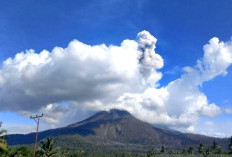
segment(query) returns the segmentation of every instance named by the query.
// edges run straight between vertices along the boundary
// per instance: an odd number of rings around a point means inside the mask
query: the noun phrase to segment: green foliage
[[[67,156],[69,157],[84,157],[86,153],[85,152],[83,149],[79,149],[77,152],[70,155]],[[66,157],[66,156],[65,155],[65,157]]]
[[[221,149],[220,145],[216,142],[214,141],[213,143],[212,150],[214,154],[221,154]]]
[[[204,152],[204,148],[203,144],[200,144],[198,148],[198,153],[203,154]]]
[[[7,132],[6,130],[2,129],[0,131],[0,151],[2,154],[5,150],[6,152],[8,148],[8,146],[3,135],[3,134]],[[0,129],[2,125],[2,122],[0,122]]]
[[[70,155],[70,151],[68,149],[60,152],[60,157],[66,157]]]
[[[80,149],[77,153],[77,157],[84,157],[85,151],[82,149]]]
[[[206,155],[211,155],[212,153],[210,149],[211,148],[207,148],[204,152],[203,154]]]
[[[189,147],[187,151],[189,155],[190,154],[193,154],[193,148],[191,147]]]
[[[10,153],[12,155],[10,156],[17,157],[31,157],[32,156],[32,152],[25,146],[20,146],[22,147],[18,147],[14,152]]]
[[[160,153],[164,153],[165,151],[164,145],[163,147],[162,145],[160,152]]]
[[[124,153],[123,152],[122,157],[131,157],[133,156],[129,153]]]
[[[152,150],[148,151],[146,155],[146,157],[151,157],[155,156],[155,152],[153,148]]]
[[[232,137],[230,137],[229,142],[229,147],[228,145],[229,149],[229,154],[232,154]]]
[[[54,146],[54,140],[51,138],[46,138],[46,139],[40,142],[40,146],[37,151],[36,154],[39,157],[57,157],[59,154],[59,148],[55,147]]]
[[[180,153],[183,155],[187,155],[188,154],[186,150],[184,150]]]

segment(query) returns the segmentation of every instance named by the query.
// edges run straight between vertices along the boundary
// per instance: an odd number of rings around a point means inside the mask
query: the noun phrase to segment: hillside
[[[71,149],[74,149],[79,146],[95,150],[96,146],[104,148],[112,149],[116,148],[125,149],[146,150],[154,147],[159,148],[162,146],[178,149],[179,148],[186,148],[191,145],[191,146],[195,147],[201,143],[207,145],[211,145],[214,140],[221,144],[225,148],[228,143],[228,139],[215,138],[199,135],[191,134],[187,134],[172,130],[158,127],[152,125],[137,119],[132,115],[128,111],[113,109],[109,111],[102,111],[97,113],[91,117],[83,121],[71,124],[65,127],[43,131],[39,133],[39,140],[43,139],[46,137],[54,137],[57,145],[61,145]],[[34,133],[24,135],[20,134],[9,135],[9,138],[7,142],[11,145],[26,144],[32,144],[34,141]]]

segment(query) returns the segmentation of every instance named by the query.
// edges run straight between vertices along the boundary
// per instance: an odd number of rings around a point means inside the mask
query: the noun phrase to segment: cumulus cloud
[[[212,117],[220,114],[225,111],[225,109],[221,109],[220,107],[213,103],[209,103],[206,95],[200,91],[200,88],[205,81],[211,80],[217,76],[221,75],[225,75],[227,68],[231,65],[232,43],[230,42],[227,43],[221,42],[216,38],[212,38],[209,43],[204,46],[204,55],[202,59],[198,60],[196,65],[193,67],[184,67],[185,72],[180,78],[169,83],[166,87],[156,88],[147,88],[143,93],[137,94],[126,94],[120,97],[118,104],[118,107],[125,108],[125,107],[130,111],[136,115],[141,119],[154,123],[167,124],[167,125],[179,130],[193,132],[198,119],[202,115]],[[229,109],[226,108],[226,113],[229,113]]]
[[[14,111],[27,116],[32,113],[37,112],[41,112],[45,113],[45,121],[55,127],[65,123],[77,121],[81,119],[80,113],[87,113],[82,115],[82,118],[86,115],[95,111],[113,108],[125,109],[129,111],[138,118],[152,123],[169,125],[167,126],[183,131],[193,132],[199,117],[202,115],[213,117],[225,111],[213,103],[209,103],[206,95],[199,90],[205,81],[211,80],[217,76],[222,75],[226,75],[226,71],[232,62],[232,42],[219,42],[218,38],[213,38],[203,47],[204,55],[202,59],[198,60],[194,67],[184,67],[184,73],[180,78],[171,82],[166,87],[160,87],[158,82],[162,77],[162,73],[158,71],[164,66],[164,59],[155,51],[157,39],[145,30],[137,34],[136,40],[125,40],[118,46],[113,45],[107,46],[104,44],[91,46],[76,40],[70,42],[67,48],[55,47],[51,52],[44,50],[40,53],[30,50],[16,54],[14,58],[9,58],[3,62],[0,72],[0,110]],[[68,104],[62,105],[63,101]]]
[[[74,40],[64,49],[56,46],[51,53],[45,50],[40,53],[36,53],[32,50],[19,53],[12,59],[12,58],[7,59],[3,64],[0,72],[1,84],[0,103],[1,101],[1,110],[31,110],[29,111],[37,110],[51,103],[55,103],[63,101],[76,101],[81,102],[104,98],[116,96],[124,90],[131,91],[132,86],[138,84],[138,79],[139,71],[137,70],[139,53],[137,50],[137,43],[134,41],[124,40],[121,46],[111,46],[107,47],[104,45],[90,46]]]

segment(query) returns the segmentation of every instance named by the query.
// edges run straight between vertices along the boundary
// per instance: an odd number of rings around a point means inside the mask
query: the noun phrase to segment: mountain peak
[[[107,111],[100,111],[95,114],[89,118],[83,121],[71,124],[72,125],[68,125],[68,127],[76,127],[84,124],[89,123],[104,121],[106,122],[107,121],[113,121],[126,118],[134,118],[128,111],[124,110],[117,109],[113,108],[115,109],[111,109]]]
[[[111,109],[108,111],[108,115],[112,117],[114,119],[125,117],[129,117],[132,116],[128,111],[124,110],[115,109]]]
[[[89,118],[90,119],[94,119],[98,118],[96,119],[109,120],[114,120],[116,119],[133,117],[128,111],[124,110],[117,109],[113,108],[115,109],[111,109],[107,111],[100,111],[96,113],[96,114]]]

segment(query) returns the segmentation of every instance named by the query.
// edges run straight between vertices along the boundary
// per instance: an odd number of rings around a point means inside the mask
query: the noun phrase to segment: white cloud
[[[225,108],[224,111],[225,113],[232,114],[232,109],[230,108]]]
[[[38,54],[31,50],[17,54],[14,59],[10,58],[4,62],[0,72],[1,83],[0,102],[5,105],[0,106],[1,109],[6,109],[19,111],[22,110],[37,110],[51,103],[55,103],[63,101],[68,101],[75,100],[79,102],[92,100],[116,96],[126,90],[131,92],[133,85],[139,84],[138,58],[140,53],[137,49],[137,43],[134,41],[125,40],[121,46],[111,46],[107,47],[104,45],[90,46],[75,40],[73,40],[66,49],[55,47],[51,53],[45,50]]]
[[[7,133],[5,134],[24,134],[32,132],[35,132],[36,126],[37,125],[27,125],[19,124],[15,123],[17,124],[9,124],[7,125],[3,124],[3,128],[7,130]]]
[[[227,69],[232,62],[232,42],[219,42],[218,38],[213,38],[204,47],[204,55],[202,59],[198,60],[194,67],[184,67],[185,73],[178,79],[171,82],[166,87],[159,87],[159,81],[162,77],[162,73],[156,70],[163,68],[164,62],[162,57],[154,51],[157,39],[146,31],[141,31],[138,35],[136,40],[124,40],[120,46],[111,45],[107,46],[103,44],[91,46],[83,43],[77,40],[70,42],[67,48],[56,47],[50,52],[44,50],[39,53],[30,50],[16,54],[15,58],[10,58],[4,61],[0,71],[0,105],[0,110],[10,110],[27,116],[35,112],[42,112],[46,115],[45,119],[47,123],[52,124],[51,127],[60,126],[67,123],[79,120],[91,112],[105,109],[116,108],[126,109],[140,119],[153,123],[164,124],[179,130],[193,132],[199,117],[202,115],[213,117],[225,111],[213,103],[209,104],[206,95],[199,90],[203,83],[212,79],[219,75],[225,75]],[[69,105],[61,105],[62,102],[67,102]],[[78,116],[82,111],[82,116]]]
[[[208,136],[219,137],[230,137],[231,135],[232,128],[231,127],[231,123],[232,123],[231,119],[223,119],[223,123],[221,123],[217,120],[220,120],[216,118],[215,119],[205,120],[207,121],[200,119],[201,122],[196,125],[195,128],[194,133],[196,133]]]
[[[216,106],[213,102],[213,104],[211,104],[203,106],[202,110],[202,114],[210,117],[215,117],[213,116],[218,115],[222,112],[220,108],[221,107]]]

